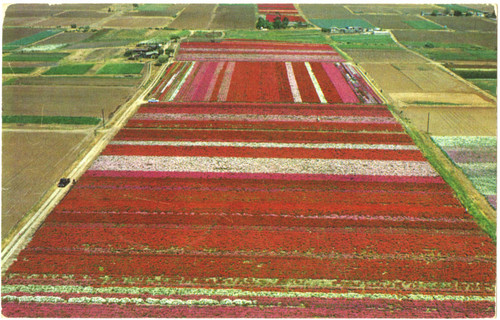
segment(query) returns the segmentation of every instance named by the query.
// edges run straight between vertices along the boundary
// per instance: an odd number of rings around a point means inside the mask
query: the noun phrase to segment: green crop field
[[[5,66],[2,68],[2,72],[5,74],[28,74],[32,72],[37,68],[33,67],[13,67]]]
[[[94,36],[83,42],[104,41],[115,41],[126,40],[132,42],[137,42],[145,40],[145,34],[149,32],[149,29],[115,29],[105,32],[99,32]]]
[[[2,118],[3,123],[21,123],[44,124],[62,124],[85,125],[96,125],[101,122],[101,118],[89,117],[77,117],[55,116],[38,116],[16,115],[3,115]]]
[[[496,79],[497,77],[497,70],[493,69],[477,69],[457,68],[453,68],[449,70],[451,70],[458,75],[464,78],[469,79]]]
[[[390,35],[386,34],[374,35],[369,35],[360,34],[356,35],[335,35],[330,37],[335,43],[335,45],[342,49],[401,49],[393,40]]]
[[[3,56],[3,61],[55,61],[53,62],[58,61],[64,58],[69,55],[69,53],[59,52],[55,53],[14,53],[7,55]]]
[[[310,19],[311,22],[321,28],[326,28],[339,27],[337,28],[352,27],[373,28],[374,26],[368,22],[364,20],[360,19]]]
[[[94,64],[73,64],[69,65],[62,65],[50,68],[49,70],[44,73],[44,75],[79,75],[84,74],[94,66]]]
[[[405,23],[415,29],[430,30],[436,30],[443,29],[445,28],[440,25],[426,20],[413,20],[409,21],[402,21]]]
[[[15,84],[17,82],[18,78],[12,78],[8,79],[2,82],[2,86],[6,86]]]
[[[50,30],[45,30],[30,36],[25,37],[6,44],[3,46],[3,50],[12,50],[18,48],[18,47],[28,45],[46,38],[61,32],[64,30],[60,29],[52,29]]]
[[[142,70],[144,66],[144,64],[138,63],[125,63],[121,64],[107,64],[101,68],[97,71],[97,74],[139,74]]]
[[[458,43],[425,42],[406,41],[402,43],[409,48],[418,52],[426,56],[431,59],[439,61],[450,60],[461,60],[465,61],[470,60],[470,61],[479,60],[497,60],[497,51],[493,50],[477,45]]]
[[[494,96],[497,96],[497,79],[469,79],[467,80],[471,82],[478,87],[488,92]]]
[[[142,4],[137,6],[136,10],[141,11],[163,11],[167,10],[170,5],[171,4],[164,4],[157,3],[153,4]]]
[[[267,31],[249,30],[231,30],[225,31],[225,39],[241,39],[264,40],[275,41],[296,42],[300,42],[317,43],[326,44],[329,42],[326,35],[322,32],[318,30],[296,30],[291,29],[287,30],[271,30]]]

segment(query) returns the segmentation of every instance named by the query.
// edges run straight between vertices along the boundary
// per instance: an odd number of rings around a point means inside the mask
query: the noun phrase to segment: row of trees
[[[268,21],[262,17],[259,17],[256,26],[259,29],[285,29],[288,27],[289,23],[289,19],[286,17],[283,18],[283,21],[280,16],[277,16],[272,23]]]

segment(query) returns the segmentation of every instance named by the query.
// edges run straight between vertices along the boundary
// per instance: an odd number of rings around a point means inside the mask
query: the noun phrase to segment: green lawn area
[[[32,72],[37,68],[35,67],[5,67],[5,65],[2,69],[2,72],[5,74],[28,74]]]
[[[121,64],[107,64],[101,68],[97,71],[97,74],[139,74],[142,70],[144,66],[144,64],[138,63],[125,63]]]
[[[93,117],[77,117],[55,116],[38,116],[16,115],[3,115],[2,118],[3,123],[22,123],[45,124],[63,124],[86,125],[96,125],[100,123],[101,119]]]
[[[415,29],[430,30],[436,30],[443,29],[445,28],[440,25],[426,20],[412,20],[408,21],[402,21],[405,23]]]
[[[55,53],[14,53],[7,55],[3,56],[3,61],[58,61],[69,55],[70,53],[61,52],[57,52]]]
[[[39,41],[48,37],[54,35],[63,31],[62,29],[51,29],[49,30],[45,30],[30,36],[25,37],[3,45],[3,50],[12,50],[18,48],[18,47],[23,46]]]
[[[335,42],[335,45],[342,49],[401,49],[393,40],[390,35],[386,34],[374,35],[370,34],[370,35],[359,34],[357,35],[335,35],[330,38]]]
[[[497,52],[478,45],[455,43],[425,42],[420,42],[406,41],[402,43],[409,48],[418,52],[426,56],[431,59],[439,61],[448,60],[471,60],[469,61],[478,60],[497,60]]]
[[[360,19],[310,19],[311,22],[321,28],[328,28],[337,27],[341,28],[346,27],[355,27],[371,28],[375,27],[368,22],[364,20]]]
[[[142,4],[137,6],[139,7],[135,8],[135,9],[139,11],[164,11],[171,5],[169,4],[152,3],[148,4]]]
[[[329,42],[326,35],[322,32],[318,30],[305,30],[290,29],[286,30],[270,30],[266,31],[254,30],[229,30],[225,31],[225,39],[241,39],[264,40],[274,41],[297,42],[303,42],[327,44]]]
[[[497,79],[468,79],[468,80],[478,87],[488,92],[494,96],[497,96]]]
[[[77,74],[79,75],[84,74],[94,66],[94,64],[73,64],[69,65],[63,65],[50,68],[49,70],[44,73],[44,75],[73,75]]]

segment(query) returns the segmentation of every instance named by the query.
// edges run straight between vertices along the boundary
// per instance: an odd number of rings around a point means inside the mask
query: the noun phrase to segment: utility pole
[[[428,112],[427,123],[427,133],[429,133],[429,129],[430,117],[430,112]]]
[[[104,113],[104,109],[102,109],[102,114],[103,128],[105,127],[105,120]]]

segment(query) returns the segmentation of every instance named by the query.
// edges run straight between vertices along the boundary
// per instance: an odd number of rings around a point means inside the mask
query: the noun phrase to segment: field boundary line
[[[356,68],[367,83],[377,94],[383,101],[382,100],[382,104],[389,104],[389,99],[384,96],[379,88],[374,83],[371,79],[368,78],[368,75],[362,66],[356,63],[354,67]]]
[[[100,136],[96,137],[97,141],[89,146],[90,150],[84,155],[83,159],[78,160],[65,172],[70,172],[64,175],[77,180],[87,169],[107,145],[126,122],[137,110],[141,104],[145,103],[144,99],[154,87],[156,83],[161,77],[167,65],[163,65],[157,72],[153,80],[147,88],[139,89],[129,102],[123,105],[106,127],[100,130]],[[10,239],[6,238],[6,243],[2,243],[2,248],[1,267],[4,272],[13,261],[14,256],[23,249],[29,239],[52,211],[55,207],[72,188],[62,189],[52,187],[53,191],[41,205],[32,217],[21,226],[21,230],[17,232]],[[148,81],[151,75],[148,67]]]

